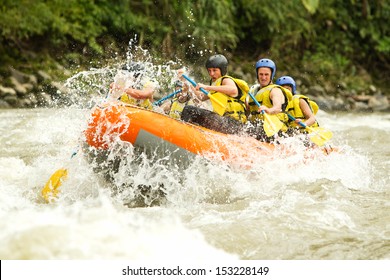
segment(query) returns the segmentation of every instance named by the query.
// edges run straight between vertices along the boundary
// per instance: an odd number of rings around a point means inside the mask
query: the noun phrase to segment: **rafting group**
[[[185,68],[177,70],[177,78],[174,92],[158,101],[153,102],[153,95],[158,86],[156,82],[143,76],[143,63],[133,62],[126,66],[118,73],[110,87],[110,94],[115,98],[125,103],[164,113],[173,118],[204,127],[216,131],[227,134],[249,135],[262,142],[277,143],[280,137],[289,137],[299,134],[308,136],[303,138],[306,146],[317,145],[322,147],[332,136],[331,132],[319,126],[315,116],[319,108],[315,102],[306,96],[297,93],[296,81],[290,76],[282,76],[273,83],[276,72],[276,64],[270,58],[263,58],[257,61],[255,65],[257,83],[250,87],[246,81],[228,75],[228,60],[224,55],[216,54],[208,58],[205,64],[210,78],[210,84],[196,83],[185,74]]]
[[[177,166],[188,166],[197,155],[212,161],[227,163],[229,166],[248,169],[255,165],[260,156],[272,156],[276,146],[283,149],[282,138],[298,135],[302,141],[306,151],[317,150],[326,155],[336,150],[326,143],[332,136],[332,132],[319,126],[315,116],[318,110],[318,105],[306,96],[298,94],[296,84],[291,76],[282,76],[273,83],[276,72],[276,65],[271,59],[265,58],[258,60],[255,66],[258,83],[250,87],[244,80],[227,75],[228,61],[225,56],[218,54],[210,57],[205,63],[210,79],[209,85],[197,83],[187,76],[185,68],[177,69],[173,80],[175,91],[157,101],[153,101],[153,96],[158,87],[158,83],[146,76],[145,65],[139,62],[131,62],[118,71],[111,84],[107,102],[95,107],[92,111],[84,136],[83,150],[87,159],[94,167],[94,171],[104,174],[105,178],[111,178],[123,159],[121,156],[111,156],[111,147],[115,147],[118,139],[132,144],[137,151],[164,159]],[[61,168],[52,175],[42,190],[42,196],[46,202],[52,201],[59,193],[61,184],[67,175],[67,168]],[[293,154],[289,149],[286,153]]]

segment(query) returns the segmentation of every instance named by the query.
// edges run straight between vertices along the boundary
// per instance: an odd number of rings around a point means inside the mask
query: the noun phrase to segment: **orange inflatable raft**
[[[91,118],[85,131],[86,142],[89,146],[99,150],[107,150],[113,142],[119,140],[129,142],[137,149],[153,152],[159,150],[165,154],[181,161],[185,161],[192,156],[197,155],[204,157],[208,159],[225,161],[229,163],[236,163],[244,159],[247,164],[249,159],[257,155],[271,155],[275,147],[272,144],[260,142],[249,136],[241,136],[225,134],[187,123],[157,112],[126,104],[116,104],[102,107],[97,107],[93,110]]]
[[[138,151],[153,153],[154,155],[158,154],[164,157],[168,156],[170,160],[181,163],[188,163],[196,156],[201,156],[210,160],[227,162],[227,164],[242,167],[242,166],[249,167],[250,165],[274,154],[275,149],[282,150],[282,146],[258,141],[250,136],[241,136],[221,133],[171,118],[169,116],[156,112],[125,104],[113,104],[102,107],[97,107],[93,110],[91,118],[85,131],[85,136],[88,147],[100,151],[104,151],[109,149],[112,143],[119,140],[131,143]]]

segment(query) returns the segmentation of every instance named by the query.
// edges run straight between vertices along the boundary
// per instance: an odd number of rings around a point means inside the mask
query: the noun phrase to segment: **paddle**
[[[283,124],[276,115],[271,115],[267,114],[263,109],[261,112],[264,116],[265,121],[264,124],[264,129],[266,133],[267,136],[269,137],[273,136],[278,133],[278,132],[283,126]],[[248,93],[258,107],[260,108],[261,105],[260,104],[252,94],[253,93],[249,92]]]
[[[43,188],[41,192],[42,196],[43,197],[45,201],[49,203],[51,199],[56,198],[59,192],[59,189],[63,182],[67,178],[68,170],[65,168],[60,168],[53,173]],[[167,99],[172,97],[182,91],[182,89],[178,89],[178,90],[161,99],[160,100],[155,102],[154,105],[159,105],[164,101]],[[71,159],[72,158],[77,154],[77,151],[71,155]]]
[[[201,88],[200,87],[201,92],[205,94],[205,95],[209,97],[212,103],[214,111],[218,114],[222,116],[223,116],[226,110],[226,106],[222,104],[220,100],[219,100],[214,96],[213,95],[208,93],[205,89]],[[190,78],[184,74],[182,74],[182,78],[183,77],[188,81],[195,87],[198,85]]]
[[[310,131],[313,134],[310,136],[310,140],[314,143],[319,146],[323,146],[324,144],[332,138],[333,134],[332,132],[322,127],[309,127],[301,121],[297,123],[302,126],[304,128]],[[288,113],[286,113],[291,120],[294,121],[297,119]]]
[[[159,100],[154,102],[153,105],[159,106],[160,105],[166,100],[172,97],[174,97],[174,96],[182,91],[182,89],[179,89],[174,92],[170,94],[165,97],[164,97]]]
[[[43,188],[41,192],[42,196],[47,203],[49,203],[50,202],[52,198],[56,198],[59,192],[59,188],[64,180],[67,178],[67,169],[63,168],[60,168],[53,173],[48,181]],[[76,151],[72,154],[71,158],[73,158],[77,153],[77,151]]]
[[[67,177],[68,172],[66,168],[60,168],[53,173],[43,188],[41,192],[42,196],[46,202],[50,202],[52,198],[56,198],[59,192],[59,189],[63,182]],[[172,97],[182,91],[182,89],[178,89],[178,90],[161,99],[160,100],[153,103],[155,105],[159,105],[164,101]],[[71,159],[77,154],[77,150],[71,154]],[[106,97],[106,99],[110,96],[109,92]],[[118,97],[114,97],[115,99]]]

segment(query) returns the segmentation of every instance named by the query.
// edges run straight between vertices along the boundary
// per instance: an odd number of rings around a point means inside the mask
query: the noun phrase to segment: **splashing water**
[[[90,108],[108,99],[116,100],[119,95],[110,96],[110,87],[113,82],[119,84],[119,88],[130,87],[136,88],[141,86],[143,80],[151,80],[156,82],[156,91],[153,98],[160,98],[170,92],[174,89],[174,84],[177,79],[177,74],[176,70],[183,64],[180,60],[163,62],[159,61],[155,61],[148,51],[137,45],[137,38],[135,37],[129,41],[128,50],[126,53],[126,59],[122,62],[119,58],[111,65],[101,68],[92,68],[88,70],[79,72],[65,81],[64,85],[67,91],[54,101],[59,105],[65,103],[66,105],[78,108]]]
[[[102,102],[106,97],[109,87],[120,67],[114,66],[79,73],[67,81],[73,106],[61,109],[0,110],[0,223],[1,259],[129,259],[144,260],[179,259],[183,260],[288,259],[388,259],[390,242],[389,229],[389,151],[390,121],[387,115],[326,114],[320,111],[318,115],[322,123],[332,127],[335,136],[330,145],[340,150],[325,156],[321,151],[303,149],[302,142],[294,138],[287,139],[269,156],[252,154],[256,163],[249,168],[242,168],[196,156],[184,167],[173,164],[170,155],[148,154],[137,151],[131,144],[119,140],[113,141],[105,162],[87,159],[89,150],[83,147],[83,132],[87,126],[91,107]],[[69,172],[68,179],[62,183],[60,195],[53,205],[44,203],[39,192],[51,174],[60,167],[66,167]],[[128,54],[127,61],[146,61],[145,74],[161,79],[162,89],[175,79],[172,62],[154,65],[151,60]],[[163,193],[162,197],[149,196],[147,192]],[[128,186],[143,186],[148,188],[134,188]],[[74,150],[78,154],[71,159]]]

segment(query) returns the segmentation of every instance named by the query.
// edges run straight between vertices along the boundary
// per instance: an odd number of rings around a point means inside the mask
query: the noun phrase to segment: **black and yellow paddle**
[[[213,108],[214,111],[221,116],[223,116],[226,110],[226,106],[219,100],[213,95],[208,93],[204,88],[200,88],[201,92],[205,94],[205,95],[209,97],[212,104]],[[184,74],[181,76],[183,77],[188,81],[195,87],[198,85],[190,78]]]
[[[42,196],[47,203],[51,202],[52,199],[57,197],[59,190],[60,187],[63,182],[67,177],[68,172],[66,168],[60,168],[53,173],[43,188],[41,192]],[[78,152],[74,152],[71,157],[72,159],[77,153]]]
[[[300,121],[300,122],[297,123],[309,131],[310,140],[314,143],[319,146],[322,146],[328,141],[332,138],[333,134],[332,132],[322,127],[311,127]],[[294,121],[297,119],[288,113],[286,113],[291,120]]]
[[[264,116],[264,132],[265,130],[267,136],[269,137],[273,136],[278,133],[283,126],[283,124],[276,115],[271,115],[267,114],[263,109],[261,112]],[[258,107],[260,108],[261,105],[260,104],[252,94],[253,93],[249,92],[248,93]]]

